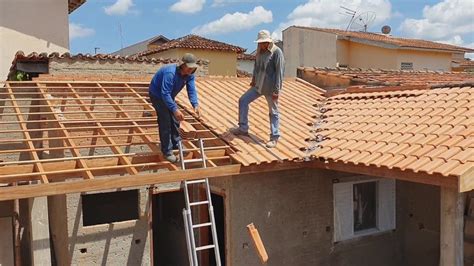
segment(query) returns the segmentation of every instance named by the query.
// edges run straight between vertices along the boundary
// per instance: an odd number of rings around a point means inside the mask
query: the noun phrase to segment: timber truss
[[[127,82],[66,82],[42,81],[40,82],[6,82],[0,84],[0,200],[22,198],[127,187],[170,182],[188,179],[237,174],[241,166],[232,159],[233,150],[210,130],[202,125],[191,113],[185,112],[185,119],[195,130],[195,136],[204,140],[206,155],[209,169],[194,169],[182,171],[175,165],[164,160],[159,150],[158,133],[155,111],[148,100],[148,83]],[[183,141],[186,149],[191,151],[187,158],[201,158],[196,140]]]

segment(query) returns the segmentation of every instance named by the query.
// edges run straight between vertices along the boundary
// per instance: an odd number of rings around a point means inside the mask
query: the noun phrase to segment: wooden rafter
[[[147,99],[148,83],[78,82],[60,81],[62,82],[6,82],[0,92],[0,184],[21,184],[0,189],[0,200],[18,198],[17,191],[31,191],[30,196],[62,194],[68,191],[56,187],[68,187],[73,182],[79,182],[81,188],[76,187],[74,191],[87,191],[96,190],[92,182],[106,178],[113,178],[115,188],[121,187],[122,178],[128,185],[145,176],[153,176],[153,182],[160,183],[160,176],[171,176],[175,179],[187,178],[188,174],[181,172],[165,174],[160,171],[174,171],[179,170],[178,166],[165,161],[160,153],[155,111]],[[233,151],[230,147],[191,115],[185,112],[185,120],[196,129],[196,136],[203,139],[206,144],[205,152],[210,168],[204,172],[215,173],[219,167],[232,165],[231,155]],[[190,156],[197,158],[201,156],[195,140],[188,140],[183,143],[191,152]],[[30,183],[37,180],[41,180],[41,184]],[[42,186],[49,182],[55,186]],[[137,186],[146,184],[138,181]],[[30,158],[25,158],[22,154],[27,154]],[[31,107],[30,102],[36,103]],[[21,196],[28,197],[28,193]]]

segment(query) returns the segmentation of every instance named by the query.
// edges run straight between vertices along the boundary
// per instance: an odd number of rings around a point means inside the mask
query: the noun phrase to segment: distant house
[[[286,63],[286,76],[296,76],[296,69],[301,66],[326,67],[374,68],[398,70],[432,70],[451,71],[453,58],[464,58],[464,53],[473,53],[474,49],[467,48],[423,40],[401,38],[375,33],[347,31],[341,30],[293,26],[283,30],[283,38]]]
[[[192,53],[201,59],[209,60],[209,75],[226,76],[236,76],[237,72],[237,55],[246,51],[246,49],[240,47],[225,43],[205,38],[195,35],[188,35],[183,37],[170,41],[147,51],[135,54],[140,57],[155,58],[170,58],[179,59],[186,53]]]
[[[121,49],[111,54],[114,55],[125,56],[129,56],[150,50],[155,49],[164,44],[170,41],[169,39],[162,35],[159,35],[140,42]]]
[[[256,56],[251,54],[241,53],[242,54],[238,54],[237,60],[238,58],[237,66],[237,70],[245,73],[252,74],[254,69],[254,65],[256,57]]]
[[[58,52],[63,53],[69,51],[69,22],[68,15],[82,5],[87,0],[75,0],[35,1],[1,0],[0,5],[0,80],[5,80],[8,74],[12,59],[17,51],[22,49],[25,53],[38,52]]]

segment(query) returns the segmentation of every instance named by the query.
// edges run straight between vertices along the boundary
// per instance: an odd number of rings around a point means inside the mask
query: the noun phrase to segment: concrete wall
[[[12,217],[4,217],[0,219],[0,266],[14,266],[14,255],[13,234]]]
[[[338,182],[347,182],[366,179],[370,177],[354,176],[338,172],[317,170],[294,170],[267,174],[235,176],[231,178],[211,180],[211,184],[222,189],[226,194],[226,228],[227,264],[232,265],[261,265],[245,226],[253,222],[258,229],[270,258],[267,265],[330,265],[334,266],[345,265],[349,266],[365,265],[437,265],[439,256],[439,189],[429,186],[397,181],[397,197],[396,230],[335,243],[333,241],[334,226],[333,201],[333,183],[336,178]]]
[[[413,70],[424,70],[424,69],[440,71],[451,71],[453,53],[446,52],[442,53],[443,52],[420,51],[410,50],[398,50],[398,57],[397,64],[399,69],[402,62],[413,62]]]
[[[148,224],[149,204],[148,190],[144,188],[140,188],[140,218],[137,220],[90,226],[83,227],[82,204],[80,194],[73,194],[67,195],[67,227],[69,239],[68,254],[71,265],[151,265],[150,254],[150,241]]]
[[[248,72],[246,73],[252,74],[254,69],[254,65],[255,61],[251,60],[238,60],[237,65],[237,69],[241,71]]]
[[[6,80],[9,70],[15,54],[18,50],[22,50],[26,54],[33,52],[68,52],[69,46],[68,1],[62,0],[37,0],[33,1],[1,0],[0,6],[0,80]]]
[[[296,77],[296,68],[302,66],[315,67],[336,67],[337,59],[336,35],[322,32],[291,27],[283,31],[283,40],[285,55],[285,76],[290,77]]]

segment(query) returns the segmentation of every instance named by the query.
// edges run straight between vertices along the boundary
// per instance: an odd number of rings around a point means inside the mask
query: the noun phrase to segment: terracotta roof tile
[[[199,36],[191,34],[168,42],[161,45],[157,48],[143,52],[139,53],[138,56],[145,56],[157,53],[171,49],[181,48],[196,49],[201,49],[221,51],[230,51],[238,53],[243,53],[247,50],[240,47],[217,41],[209,39]]]
[[[454,83],[461,84],[465,82],[469,83],[474,81],[474,73],[466,72],[439,72],[424,70],[411,71],[401,70],[370,69],[350,68],[323,68],[299,67],[298,70],[316,75],[322,78],[329,76],[333,79],[338,78],[342,80],[350,80],[347,90],[349,92],[356,92],[365,87],[382,87],[393,90],[392,94],[404,95],[411,94],[420,94],[420,92],[415,90],[407,90],[403,91],[400,87],[386,87],[389,86],[420,86],[419,89],[421,89],[425,86],[441,86]],[[369,91],[364,95],[360,94],[359,97],[374,97],[383,95],[387,97],[387,94],[374,93]],[[340,98],[349,97],[346,93],[343,97],[341,94]]]
[[[327,105],[331,110],[326,113],[328,122],[324,124],[318,133],[331,140],[321,143],[323,149],[317,149],[311,152],[312,156],[328,160],[341,161],[348,163],[370,165],[414,171],[414,172],[439,173],[445,176],[453,175],[458,176],[474,166],[474,118],[472,110],[474,110],[474,86],[467,86],[409,91],[405,90],[400,93],[394,91],[386,92],[377,92],[377,98],[369,93],[345,93],[327,98]]]

